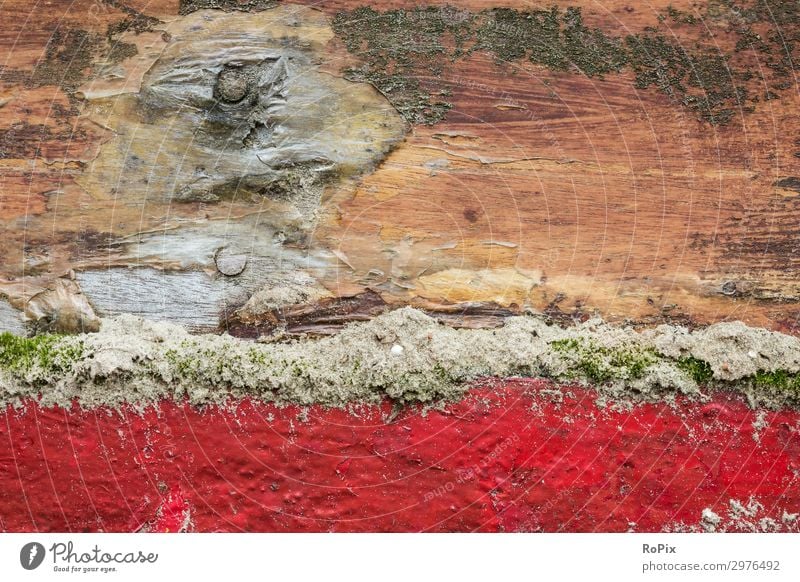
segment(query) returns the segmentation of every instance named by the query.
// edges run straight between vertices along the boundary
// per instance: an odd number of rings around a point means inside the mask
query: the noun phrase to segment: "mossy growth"
[[[345,69],[345,77],[354,81],[369,82],[385,95],[403,117],[411,123],[433,124],[443,119],[452,104],[440,98],[446,94],[445,90],[431,88],[442,73],[447,62],[463,54],[465,41],[473,35],[473,15],[451,7],[422,7],[411,10],[395,10],[380,12],[367,6],[336,14],[332,26],[350,52],[359,56],[364,65]]]
[[[5,332],[0,334],[0,368],[18,374],[26,374],[34,369],[45,375],[65,373],[71,369],[74,363],[83,358],[83,348],[81,342],[63,342],[64,336],[49,334],[26,338]]]
[[[636,34],[618,36],[585,24],[580,7],[520,11],[508,8],[489,9],[474,13],[451,7],[420,7],[410,10],[377,11],[367,6],[337,13],[333,28],[351,53],[359,57],[363,65],[344,70],[349,79],[370,82],[390,100],[409,123],[433,124],[443,119],[453,104],[441,98],[450,91],[441,76],[449,63],[479,51],[491,53],[501,63],[526,60],[556,71],[569,71],[595,78],[629,69],[635,73],[635,87],[642,89],[654,87],[713,126],[727,124],[740,112],[750,112],[761,97],[748,93],[747,84],[753,77],[752,55],[739,54],[753,48],[764,65],[772,93],[790,88],[796,42],[800,41],[800,4],[781,0],[711,0],[691,13],[668,6],[659,16],[657,24]],[[709,32],[709,20],[725,20],[735,40],[735,50],[723,51]],[[676,28],[682,29],[681,36],[674,34]]]
[[[43,58],[39,60],[35,68],[24,81],[27,86],[36,87],[47,85],[57,85],[61,87],[69,94],[73,93],[87,78],[86,71],[90,69],[94,58],[102,41],[100,36],[81,29],[73,29],[63,30],[58,28],[52,34],[47,45]]]
[[[163,23],[157,18],[146,15],[125,4],[116,0],[102,0],[107,4],[128,14],[124,19],[109,24],[107,30],[107,37],[110,39],[116,35],[125,32],[133,32],[137,34],[145,32],[152,31],[155,26]]]
[[[70,398],[84,398],[91,406],[170,395],[200,404],[250,396],[273,401],[340,406],[350,402],[373,401],[386,397],[398,404],[434,403],[460,396],[469,386],[468,382],[487,373],[481,350],[470,349],[457,359],[451,353],[441,360],[434,351],[410,363],[387,354],[388,346],[375,340],[374,330],[360,338],[352,336],[345,344],[329,340],[309,340],[292,344],[256,344],[223,337],[153,338],[144,343],[133,335],[135,351],[116,360],[119,343],[106,344],[98,334],[86,337],[47,335],[26,338],[0,333],[0,400],[14,402],[25,396],[47,395],[51,402],[68,403]],[[696,385],[744,392],[753,403],[769,406],[800,405],[800,373],[785,370],[765,371],[728,381],[714,380],[710,363],[690,356],[676,360],[658,353],[653,346],[626,338],[611,347],[592,332],[581,331],[548,343],[549,351],[538,344],[533,361],[522,353],[517,361],[491,371],[504,378],[512,374],[546,376],[557,382],[579,381],[596,386],[599,392],[615,397],[649,398],[669,395],[669,390],[698,395],[696,390],[684,391],[691,379]],[[418,347],[423,353],[429,342],[422,340]],[[96,392],[86,393],[87,381]],[[464,337],[466,343],[480,340],[480,336],[473,339]],[[519,343],[519,335],[508,338]]]
[[[18,70],[0,66],[0,80],[22,84],[28,87],[36,87],[52,85],[61,87],[71,100],[73,107],[72,113],[77,113],[75,93],[79,87],[91,77],[99,68],[120,62],[137,54],[136,44],[118,41],[118,37],[121,33],[129,31],[139,33],[151,30],[162,21],[158,19],[144,15],[128,7],[124,7],[113,0],[104,0],[105,3],[128,13],[127,17],[109,24],[105,35],[76,28],[56,28],[51,34],[42,56],[31,71]]]
[[[107,58],[110,63],[119,63],[126,59],[134,56],[139,53],[135,44],[119,41],[109,41],[111,45],[107,54]]]
[[[634,345],[630,346],[610,347],[603,346],[591,341],[573,338],[557,340],[550,343],[553,350],[567,361],[568,377],[558,379],[574,379],[580,376],[595,384],[603,384],[614,381],[636,380],[642,378],[647,368],[660,359],[654,350]]]
[[[688,51],[674,40],[660,34],[630,35],[626,40],[630,66],[636,75],[636,87],[642,89],[653,86],[691,110],[695,111],[701,119],[715,125],[724,125],[731,121],[737,109],[741,108],[747,98],[747,89],[742,83],[748,79],[749,73],[734,70],[729,62],[729,57],[715,49],[699,49]]]
[[[752,380],[754,386],[759,390],[766,391],[775,392],[795,397],[800,397],[800,374],[788,372],[784,370],[782,370],[768,372],[764,371],[758,371]]]
[[[172,366],[175,372],[182,378],[189,379],[194,372],[197,362],[196,358],[181,355],[178,351],[171,349],[164,352],[164,357],[168,363]]]
[[[575,70],[589,77],[599,76],[622,70],[626,63],[624,48],[621,41],[606,34],[600,29],[587,27],[584,23],[580,8],[572,7],[562,10],[556,7],[545,10],[536,10],[525,12],[505,8],[491,9],[481,13],[476,31],[476,43],[470,50],[488,51],[501,61],[510,61],[523,58],[557,71]]]
[[[680,10],[671,5],[669,5],[662,14],[659,15],[659,20],[663,21],[668,18],[672,23],[681,24],[688,24],[692,25],[697,23],[698,19],[695,15],[689,12]]]
[[[704,385],[709,383],[713,377],[713,372],[710,365],[703,360],[692,357],[686,357],[677,360],[677,366],[690,377],[699,385]]]

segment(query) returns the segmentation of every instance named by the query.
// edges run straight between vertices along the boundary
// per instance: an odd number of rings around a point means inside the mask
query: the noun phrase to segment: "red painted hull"
[[[705,508],[724,516],[731,499],[761,503],[758,519],[767,518],[797,532],[797,521],[787,521],[784,513],[800,512],[800,412],[791,410],[762,414],[764,422],[738,398],[717,395],[711,404],[641,405],[626,413],[597,408],[593,391],[571,388],[574,397],[545,398],[531,389],[553,388],[538,380],[511,380],[477,385],[464,400],[441,411],[406,410],[387,424],[391,404],[348,412],[342,410],[285,408],[248,400],[234,409],[198,409],[165,401],[143,413],[44,409],[32,404],[20,411],[8,410],[0,422],[0,530],[11,531],[465,531],[660,531],[685,525],[697,527]]]

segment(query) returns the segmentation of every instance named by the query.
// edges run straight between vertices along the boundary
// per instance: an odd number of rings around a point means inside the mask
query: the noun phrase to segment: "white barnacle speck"
[[[701,525],[705,531],[710,532],[714,532],[720,524],[723,518],[709,508],[704,508],[701,514]]]
[[[394,356],[399,356],[403,354],[404,350],[402,346],[398,344],[393,344],[390,350],[390,353]]]
[[[754,359],[757,357],[757,353],[755,351],[751,350],[748,352],[748,356],[752,359]]]

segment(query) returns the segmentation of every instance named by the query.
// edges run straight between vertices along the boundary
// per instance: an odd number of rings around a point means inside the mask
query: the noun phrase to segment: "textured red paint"
[[[535,392],[550,385],[536,380],[513,380],[477,385],[467,398],[441,412],[405,411],[386,424],[392,406],[367,407],[351,412],[339,410],[284,408],[246,400],[234,410],[212,408],[202,411],[167,401],[139,415],[130,409],[120,412],[43,409],[33,404],[21,411],[8,410],[0,422],[0,530],[79,531],[291,531],[625,531],[634,522],[636,531],[656,531],[679,522],[697,525],[704,507],[724,514],[731,498],[745,501],[752,496],[765,506],[763,515],[780,520],[784,510],[800,512],[800,414],[796,411],[767,412],[767,427],[755,434],[756,413],[735,397],[719,396],[710,404],[642,405],[627,413],[598,409],[593,391],[576,389],[560,403]]]

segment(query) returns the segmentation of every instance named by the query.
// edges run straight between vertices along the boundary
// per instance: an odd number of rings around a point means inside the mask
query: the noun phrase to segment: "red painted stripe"
[[[387,425],[382,418],[391,412],[391,404],[348,411],[310,408],[305,419],[301,409],[245,400],[235,409],[198,409],[166,401],[140,415],[129,408],[120,412],[41,409],[33,403],[21,411],[7,410],[0,424],[0,531],[175,531],[185,527],[197,531],[605,531],[658,531],[681,522],[697,527],[704,507],[726,517],[732,499],[746,502],[752,497],[764,506],[753,519],[770,518],[797,532],[797,522],[781,522],[784,512],[800,512],[800,412],[791,410],[765,413],[766,428],[754,430],[757,414],[735,397],[717,395],[711,404],[640,405],[627,413],[598,408],[593,391],[574,388],[561,404],[533,392],[553,386],[539,380],[511,380],[477,385],[464,400],[441,411],[406,410]]]

